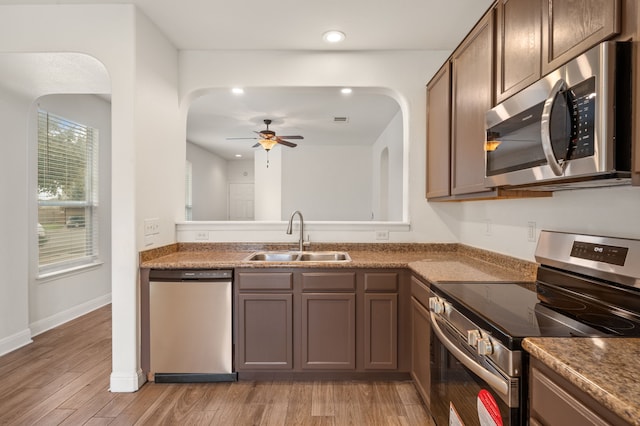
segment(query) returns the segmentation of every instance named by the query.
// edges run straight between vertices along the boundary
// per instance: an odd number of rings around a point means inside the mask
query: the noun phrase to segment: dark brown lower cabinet
[[[238,329],[242,330],[237,341],[237,367],[252,369],[293,369],[293,294],[239,294],[238,299]]]
[[[363,273],[364,295],[363,299],[364,305],[364,322],[363,327],[364,339],[363,346],[364,357],[363,368],[369,370],[396,370],[399,366],[399,353],[402,347],[401,336],[405,338],[405,333],[400,333],[400,327],[404,329],[410,324],[401,320],[408,318],[408,312],[399,312],[400,302],[408,302],[408,288],[404,289],[400,288],[401,275],[396,272],[384,271],[372,271]],[[401,294],[406,294],[406,300],[401,300]],[[402,305],[405,311],[408,306]]]
[[[430,372],[430,342],[431,330],[429,312],[427,308],[429,295],[427,286],[414,277],[412,277],[411,282],[412,291],[411,304],[412,344],[411,351],[412,355],[411,364],[411,375],[418,391],[426,405],[430,407],[430,381],[431,377]]]
[[[556,426],[577,425],[585,426],[594,425],[624,425],[628,424],[615,414],[600,404],[576,386],[554,372],[537,359],[532,357],[530,367],[530,425]]]
[[[397,368],[398,328],[398,295],[394,293],[390,294],[383,293],[377,294],[367,294],[364,295],[365,308],[364,335],[364,369],[387,369],[392,370]]]
[[[355,293],[312,293],[310,294],[302,294],[302,338],[301,345],[302,367],[306,369],[355,369],[355,299]]]
[[[237,370],[247,369],[256,370],[289,370],[293,368],[293,273],[286,271],[271,272],[267,271],[236,271],[235,293],[236,309],[236,334],[235,365]]]
[[[354,377],[389,375],[408,378],[410,363],[409,275],[406,271],[394,270],[284,268],[256,269],[236,269],[235,299],[236,303],[236,331],[235,368],[242,376],[251,377],[266,373],[302,375],[335,374],[352,373]]]

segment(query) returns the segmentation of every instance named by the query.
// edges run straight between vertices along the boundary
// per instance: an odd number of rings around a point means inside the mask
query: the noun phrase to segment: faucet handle
[[[303,250],[311,246],[311,243],[309,234],[307,234],[307,239],[305,242],[303,239]]]

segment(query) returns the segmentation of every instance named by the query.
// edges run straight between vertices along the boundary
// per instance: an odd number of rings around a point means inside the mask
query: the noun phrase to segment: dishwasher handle
[[[149,281],[168,281],[172,282],[187,281],[208,281],[221,280],[230,281],[233,276],[233,270],[223,269],[152,269],[149,274]]]

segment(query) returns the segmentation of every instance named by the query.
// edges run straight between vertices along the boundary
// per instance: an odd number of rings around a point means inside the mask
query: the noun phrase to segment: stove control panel
[[[622,266],[624,266],[628,251],[628,247],[620,247],[581,241],[574,241],[570,256],[584,259]]]

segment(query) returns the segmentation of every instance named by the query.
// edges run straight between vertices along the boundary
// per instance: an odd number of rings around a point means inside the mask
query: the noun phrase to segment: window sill
[[[36,279],[40,282],[45,283],[43,282],[51,281],[62,278],[66,276],[70,276],[87,272],[91,270],[96,269],[102,266],[104,262],[98,260],[93,262],[64,269],[43,273],[39,273]]]

